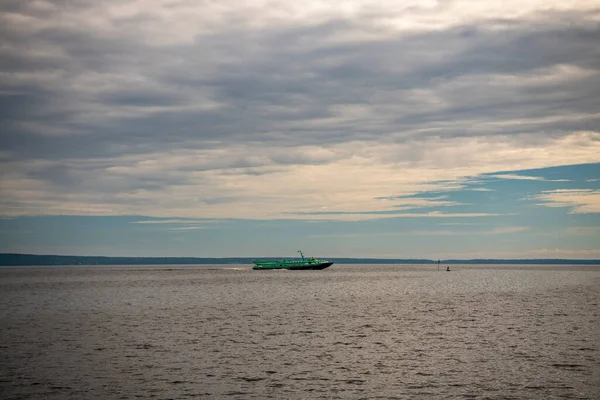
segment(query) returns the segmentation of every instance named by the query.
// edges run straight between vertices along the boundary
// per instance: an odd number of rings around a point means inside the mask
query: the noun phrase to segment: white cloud
[[[542,177],[531,176],[527,176],[514,174],[493,174],[492,176],[495,178],[501,179],[524,180],[547,181],[545,182],[567,182],[570,180],[564,179],[551,179],[553,180],[546,179]]]
[[[167,228],[166,231],[175,232],[180,232],[184,231],[197,230],[204,229],[207,227],[201,226],[185,226],[183,227],[177,227]]]
[[[524,231],[530,229],[529,227],[515,226],[509,226],[507,227],[500,227],[488,230],[465,231],[447,230],[433,230],[412,232],[410,234],[427,235],[489,235],[501,235],[515,233]]]
[[[570,213],[576,214],[595,213],[600,213],[600,190],[586,189],[572,189],[570,190],[562,190],[546,191],[534,197],[544,202],[541,205],[548,207],[570,207]]]
[[[437,223],[437,225],[448,226],[474,226],[479,225],[478,223],[468,222],[439,222],[441,223]]]
[[[529,227],[515,226],[510,226],[506,227],[501,227],[487,230],[469,231],[445,230],[412,231],[408,232],[378,232],[352,233],[312,234],[308,237],[325,237],[346,238],[365,237],[363,238],[392,237],[410,235],[436,236],[457,235],[465,236],[474,235],[500,235],[521,232],[530,229]],[[476,225],[474,224],[444,224],[440,223],[439,225]],[[448,217],[460,217],[465,215],[456,214]],[[426,215],[413,215],[421,217]]]
[[[537,249],[528,251],[526,254],[539,258],[573,258],[577,259],[596,258],[600,257],[600,249],[575,249],[553,248],[549,249],[545,248],[543,249]]]
[[[156,220],[145,220],[130,222],[133,224],[194,224],[194,225],[198,224],[198,221],[194,220],[176,219],[160,219]]]
[[[32,15],[11,13],[5,17],[22,30],[36,31],[58,24],[73,28],[81,28],[81,21],[85,21],[85,27],[109,35],[126,32],[157,46],[180,43],[188,43],[199,35],[206,35],[234,24],[246,27],[265,28],[301,23],[309,21],[319,22],[340,18],[354,20],[373,19],[379,26],[397,30],[438,29],[454,25],[461,25],[480,20],[496,20],[500,18],[522,18],[541,12],[595,11],[598,3],[593,0],[557,1],[530,0],[526,2],[515,0],[491,0],[481,3],[466,0],[456,1],[413,0],[399,2],[395,0],[329,0],[308,0],[300,3],[292,0],[253,0],[249,1],[223,0],[216,2],[199,1],[141,0],[134,3],[124,2],[91,2],[85,7],[66,7],[54,4],[50,1],[38,1],[28,5]],[[51,15],[55,18],[44,19],[43,15]],[[497,27],[502,27],[502,23],[496,22]]]
[[[505,179],[526,180],[535,180],[542,181],[545,179],[541,177],[538,177],[528,176],[509,174],[494,174],[493,177],[501,179]]]

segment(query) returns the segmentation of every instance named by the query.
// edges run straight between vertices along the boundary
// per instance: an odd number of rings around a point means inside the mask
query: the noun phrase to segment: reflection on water
[[[0,391],[3,399],[172,398],[330,398],[540,398],[596,398],[600,390],[599,310],[600,296],[600,267],[452,266],[452,272],[437,271],[437,266],[337,265],[323,271],[252,271],[250,266],[21,267],[0,269]]]

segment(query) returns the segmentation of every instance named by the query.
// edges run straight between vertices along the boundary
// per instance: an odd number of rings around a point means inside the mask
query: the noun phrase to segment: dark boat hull
[[[325,262],[323,263],[314,263],[310,264],[308,263],[304,264],[292,265],[282,265],[265,267],[263,266],[257,266],[259,265],[253,267],[254,270],[273,270],[277,269],[298,270],[322,270],[332,265],[334,262]]]
[[[326,263],[322,263],[309,265],[295,266],[289,267],[285,269],[294,270],[322,270],[332,265],[334,263],[332,262],[328,262]]]

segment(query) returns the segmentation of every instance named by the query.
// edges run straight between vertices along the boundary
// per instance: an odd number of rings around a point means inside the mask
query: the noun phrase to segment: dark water
[[[160,266],[144,267],[29,267],[0,268],[0,397],[4,399],[182,399],[186,398],[281,399],[413,399],[417,398],[536,399],[599,399],[600,389],[600,267],[454,266],[450,273],[428,266],[336,265],[325,271],[253,271],[245,268]]]

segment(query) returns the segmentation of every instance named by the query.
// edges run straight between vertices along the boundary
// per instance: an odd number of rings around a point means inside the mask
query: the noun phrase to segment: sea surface
[[[252,271],[249,265],[174,266],[122,266],[0,267],[0,399],[184,399],[189,398],[248,399],[600,399],[600,266],[452,266],[450,273],[431,265],[335,265],[323,271]]]

